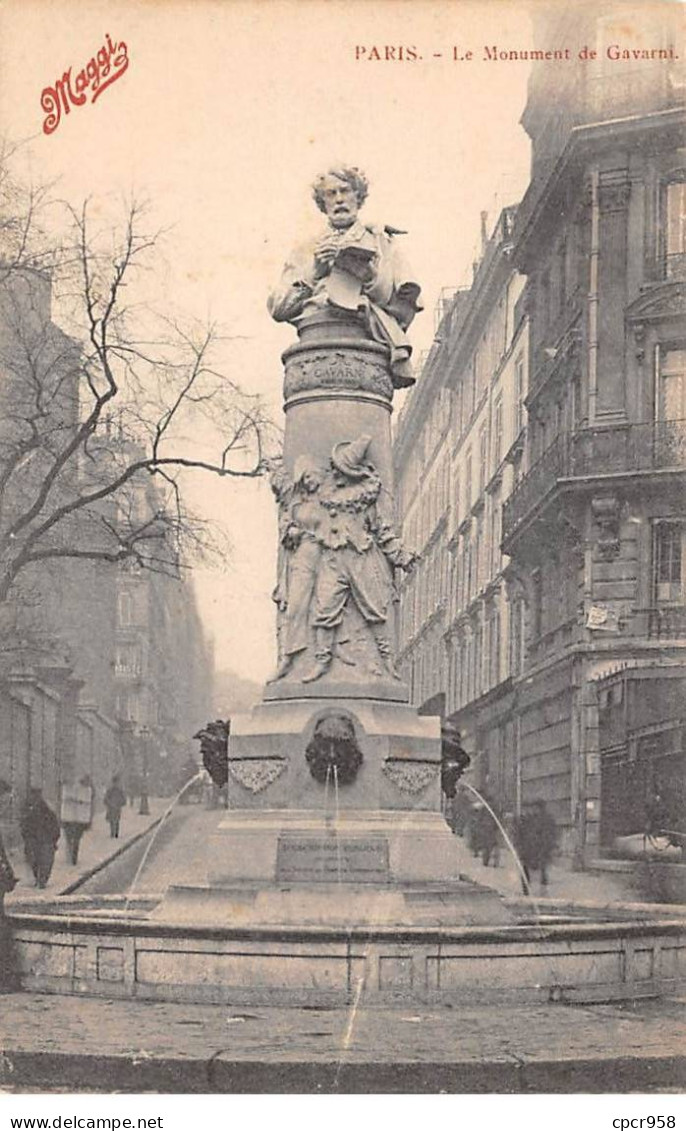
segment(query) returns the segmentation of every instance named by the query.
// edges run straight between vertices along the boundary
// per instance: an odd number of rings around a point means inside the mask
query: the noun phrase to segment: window
[[[502,397],[498,397],[494,405],[493,426],[493,471],[497,471],[502,459],[503,414],[503,408]]]
[[[476,697],[482,692],[483,676],[483,627],[480,622],[476,628],[474,639],[474,683],[473,692]]]
[[[686,274],[686,171],[682,170],[664,185],[662,205],[664,238],[664,273],[667,278],[683,278]]]
[[[524,420],[524,363],[523,358],[521,355],[515,360],[514,383],[514,439],[519,434],[523,426]]]
[[[482,517],[480,514],[476,521],[475,529],[474,544],[473,565],[472,569],[475,592],[478,592],[481,586],[484,562],[483,545],[483,526]]]
[[[485,487],[487,475],[488,452],[487,431],[485,423],[481,428],[479,434],[479,493],[482,493]]]
[[[115,655],[115,673],[118,675],[129,675],[127,676],[139,675],[141,671],[141,660],[140,651],[137,645],[127,643],[117,644]]]
[[[551,283],[550,282],[550,273],[547,269],[541,276],[540,284],[541,294],[540,308],[542,312],[542,329],[547,331],[553,317]]]
[[[463,578],[463,601],[465,605],[471,600],[472,592],[473,575],[472,570],[472,556],[470,544],[468,540],[465,545],[464,555]]]
[[[573,377],[570,386],[570,396],[571,402],[570,406],[571,424],[571,429],[576,429],[581,420],[581,384],[579,375],[578,374]]]
[[[558,307],[561,311],[564,307],[567,299],[567,287],[568,283],[567,272],[567,242],[563,239],[558,246]]]
[[[468,451],[466,455],[465,466],[465,513],[467,513],[471,510],[472,502],[472,458],[471,451]]]
[[[468,669],[468,649],[466,640],[462,640],[460,646],[459,675],[459,699],[461,706],[466,702],[468,695],[467,677]]]
[[[491,577],[495,577],[500,572],[501,556],[500,544],[501,540],[501,505],[498,497],[494,497],[492,505],[491,520],[491,531],[490,544],[491,558],[489,568]]]
[[[489,621],[489,684],[495,686],[500,680],[500,613],[496,608],[493,612]]]
[[[656,405],[657,419],[661,421],[680,421],[686,419],[686,348],[659,348],[659,376]]]
[[[659,520],[654,523],[653,532],[654,598],[656,604],[683,602],[686,592],[684,581],[684,537],[686,530],[686,524],[676,521]]]
[[[531,575],[532,601],[532,634],[534,641],[540,637],[542,630],[543,608],[543,586],[541,570],[536,568]]]
[[[462,431],[463,392],[462,385],[460,385],[455,389],[454,406],[454,436],[453,438],[456,442],[460,438]]]
[[[510,604],[510,667],[512,676],[517,676],[522,671],[523,649],[524,606],[521,599],[515,597]]]
[[[127,591],[121,591],[118,595],[118,624],[121,626],[131,626],[134,622],[134,606],[133,597],[131,593]]]
[[[115,712],[117,717],[122,720],[130,722],[135,722],[139,721],[140,715],[140,706],[139,697],[136,691],[127,690],[118,692],[116,697]]]

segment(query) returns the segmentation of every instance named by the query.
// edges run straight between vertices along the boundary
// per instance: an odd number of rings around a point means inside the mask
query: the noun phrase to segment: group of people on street
[[[19,826],[24,848],[24,854],[38,888],[43,889],[47,886],[52,872],[58,844],[63,830],[68,861],[72,865],[77,865],[82,838],[93,823],[95,800],[93,785],[88,775],[63,783],[59,817],[44,798],[40,789],[33,787],[29,789],[20,817]],[[119,775],[115,775],[103,798],[106,818],[112,839],[119,836],[121,813],[126,804],[126,795],[122,787]],[[0,911],[4,896],[16,886],[17,880],[0,837]],[[0,805],[12,792],[7,782],[0,780]]]
[[[496,803],[485,790],[477,797],[473,797],[465,790],[459,790],[446,804],[446,819],[455,833],[464,837],[473,855],[480,858],[484,866],[499,866],[504,839],[493,814],[500,820],[516,850],[521,868],[522,887],[527,895],[533,877],[539,873],[541,889],[548,886],[550,865],[557,846],[558,834],[555,820],[542,799],[524,808],[520,816],[499,814]]]
[[[59,818],[44,798],[39,788],[30,788],[21,812],[19,824],[26,859],[38,888],[43,889],[48,885],[62,829],[64,831],[68,860],[73,865],[77,864],[81,839],[93,822],[95,796],[90,776],[84,775],[77,781],[73,780],[63,783]],[[7,993],[18,987],[11,932],[4,911],[5,896],[14,890],[18,882],[0,831],[0,993]],[[104,796],[105,813],[112,837],[118,836],[122,808],[126,805],[126,796],[121,786],[119,775],[115,775]],[[8,781],[0,778],[0,816],[4,816],[12,791]]]

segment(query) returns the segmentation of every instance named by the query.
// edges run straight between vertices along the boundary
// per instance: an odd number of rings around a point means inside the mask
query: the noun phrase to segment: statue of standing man
[[[403,259],[397,237],[403,234],[399,229],[366,224],[359,218],[359,211],[367,197],[368,183],[363,173],[355,167],[334,167],[318,178],[313,187],[315,201],[328,220],[327,230],[318,238],[295,249],[285,266],[279,285],[270,296],[268,308],[276,321],[286,321],[298,327],[324,310],[338,309],[342,313],[353,314],[360,319],[369,338],[388,347],[390,355],[390,374],[395,389],[414,385],[410,362],[411,347],[405,333],[417,312],[421,310],[420,289]]]

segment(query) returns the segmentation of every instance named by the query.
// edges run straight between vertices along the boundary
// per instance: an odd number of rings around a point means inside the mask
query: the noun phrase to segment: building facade
[[[621,27],[635,21],[638,42],[646,15],[626,4],[600,15],[590,6],[537,13],[537,46],[577,40],[594,46],[597,58],[585,68],[534,65],[523,122],[532,142],[531,180],[512,226],[507,268],[522,278],[510,354],[489,368],[494,395],[510,405],[503,471],[497,475],[493,447],[499,431],[493,400],[472,413],[466,435],[452,427],[451,507],[456,513],[448,540],[452,554],[441,685],[446,711],[461,724],[477,757],[477,773],[504,811],[516,812],[533,800],[544,799],[560,829],[562,850],[582,863],[612,849],[618,837],[642,833],[651,796],[668,796],[673,822],[684,824],[684,678],[686,674],[686,475],[686,169],[683,47],[678,11],[644,32],[654,57],[622,62],[615,58]],[[480,278],[489,263],[487,250],[466,303],[485,331],[503,300],[504,279],[479,310]],[[454,389],[457,369],[441,342],[433,355],[435,388]],[[455,327],[455,356],[470,354],[473,337],[464,314]],[[482,547],[501,507],[501,554]],[[400,462],[413,404],[397,439]],[[413,688],[416,703],[422,701],[426,687]],[[482,472],[484,450],[489,452],[488,471]]]
[[[420,564],[403,584],[400,607],[400,660],[414,700],[422,711],[450,716],[461,728],[466,745],[481,752],[475,767],[479,784],[514,812],[518,789],[513,760],[505,757],[512,744],[512,684],[521,667],[523,603],[511,585],[501,547],[502,507],[525,470],[524,432],[528,366],[528,323],[522,299],[525,281],[512,265],[515,207],[503,209],[489,239],[485,239],[471,288],[458,291],[443,314],[421,378],[400,419],[395,444],[396,478],[405,540],[422,554]]]

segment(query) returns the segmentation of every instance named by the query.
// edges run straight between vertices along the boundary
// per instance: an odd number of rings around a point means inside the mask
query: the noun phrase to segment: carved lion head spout
[[[203,764],[215,785],[222,789],[228,782],[228,746],[230,730],[230,720],[218,720],[209,722],[192,737],[200,741],[200,748]]]
[[[306,749],[306,758],[313,778],[324,785],[329,781],[343,785],[353,782],[363,761],[363,756],[358,744],[352,719],[344,714],[327,715],[316,723],[313,735]]]

